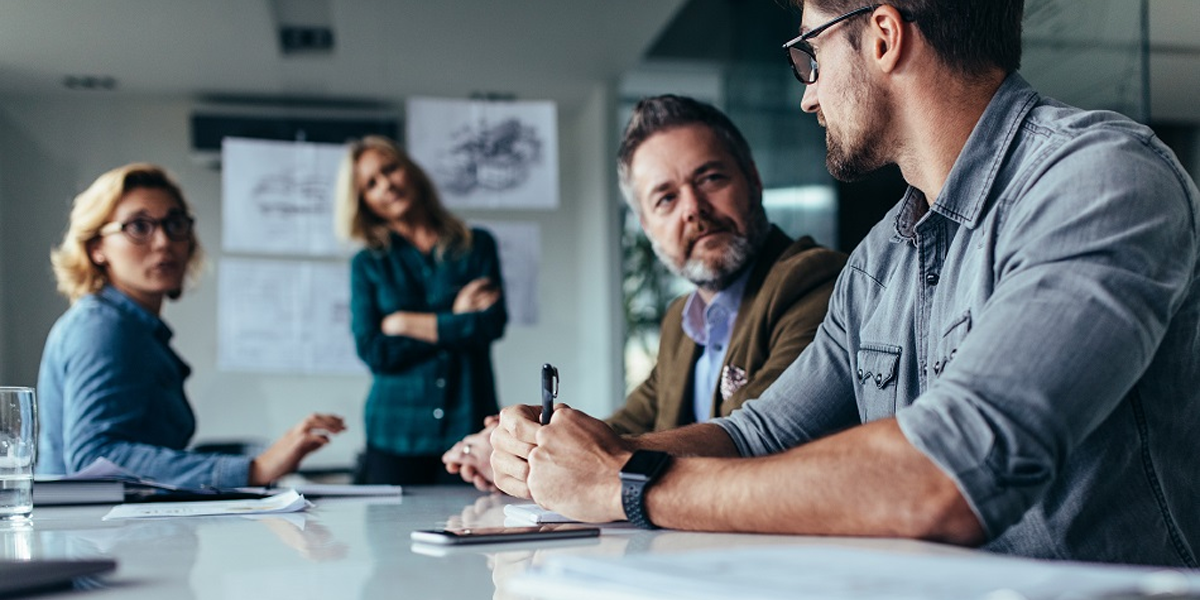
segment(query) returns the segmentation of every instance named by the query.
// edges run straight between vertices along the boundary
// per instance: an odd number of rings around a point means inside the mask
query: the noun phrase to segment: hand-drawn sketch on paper
[[[350,328],[349,292],[349,267],[345,263],[227,258],[220,260],[218,278],[218,368],[223,371],[358,374],[366,371],[357,356]]]
[[[500,257],[505,297],[510,324],[533,326],[538,323],[538,278],[541,252],[540,229],[537,223],[527,222],[473,221],[472,225],[488,230],[496,240]]]
[[[319,256],[348,254],[350,250],[336,239],[333,228],[334,187],[338,167],[346,151],[344,145],[226,138],[222,144],[223,251],[230,252]]]
[[[556,111],[552,102],[485,101],[415,98],[407,102],[407,148],[413,158],[427,170],[437,185],[447,206],[454,208],[554,208],[558,206],[558,167]]]

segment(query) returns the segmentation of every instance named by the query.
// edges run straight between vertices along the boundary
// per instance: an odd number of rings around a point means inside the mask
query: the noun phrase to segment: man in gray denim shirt
[[[534,410],[515,406],[503,413],[493,458],[500,488],[581,520],[604,521],[626,517],[679,529],[912,537],[945,541],[1025,556],[1196,567],[1200,540],[1200,444],[1191,432],[1200,421],[1200,242],[1196,187],[1152,131],[1113,113],[1083,111],[1040,97],[1018,74],[1021,0],[903,0],[864,8],[841,0],[806,0],[802,31],[789,50],[796,76],[808,84],[801,107],[827,127],[830,171],[845,180],[895,162],[912,187],[851,255],[816,340],[763,395],[722,421],[631,439],[615,438],[589,417],[563,407],[547,427],[537,428]],[[636,450],[640,461],[663,458],[648,449],[679,455],[630,501],[616,476]]]

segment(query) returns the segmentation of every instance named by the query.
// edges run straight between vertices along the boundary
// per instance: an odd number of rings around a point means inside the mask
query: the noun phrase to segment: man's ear
[[[871,52],[871,57],[878,65],[881,71],[885,73],[892,73],[896,68],[900,61],[902,54],[908,50],[906,46],[910,41],[907,35],[906,21],[895,7],[885,4],[880,6],[870,15],[870,23],[864,35],[864,42],[869,45]]]

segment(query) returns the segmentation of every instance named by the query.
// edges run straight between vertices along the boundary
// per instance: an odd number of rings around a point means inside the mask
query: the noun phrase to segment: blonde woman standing
[[[351,324],[358,354],[374,375],[365,410],[367,448],[360,461],[357,483],[424,484],[462,482],[442,469],[440,454],[498,410],[490,352],[492,343],[503,335],[507,320],[497,248],[493,237],[482,229],[471,229],[444,208],[427,174],[389,138],[370,136],[352,145],[340,172],[337,203],[339,234],[366,246],[351,260]]]
[[[160,168],[149,164],[130,164],[103,174],[75,199],[67,232],[51,257],[59,291],[71,301],[71,307],[53,326],[44,349],[38,381],[40,427],[38,473],[70,475],[103,457],[142,477],[186,487],[264,485],[297,468],[303,457],[328,443],[329,435],[345,429],[340,416],[312,413],[257,457],[193,452],[185,450],[195,431],[195,417],[182,387],[191,370],[169,345],[173,332],[160,316],[164,299],[179,299],[186,278],[199,272],[203,255],[194,231],[194,218],[179,186]]]

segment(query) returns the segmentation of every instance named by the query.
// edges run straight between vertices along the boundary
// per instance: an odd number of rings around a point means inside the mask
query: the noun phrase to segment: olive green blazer
[[[846,254],[818,246],[812,238],[806,236],[794,242],[773,224],[768,238],[756,261],[747,283],[726,354],[719,385],[714,391],[711,416],[726,416],[749,399],[760,396],[812,341],[819,325],[824,318],[836,278],[846,262]],[[694,368],[702,349],[682,331],[682,312],[686,299],[684,295],[672,303],[663,319],[657,363],[648,378],[627,397],[625,405],[608,419],[607,423],[620,434],[636,434],[675,428],[695,421],[692,408]]]

